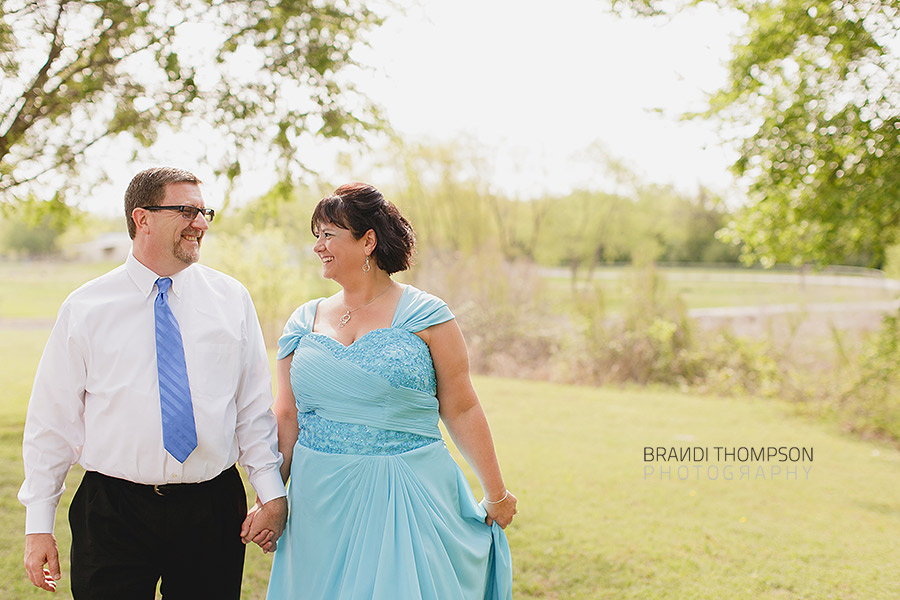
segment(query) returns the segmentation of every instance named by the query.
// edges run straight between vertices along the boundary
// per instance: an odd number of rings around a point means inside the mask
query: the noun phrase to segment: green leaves
[[[212,124],[232,146],[217,170],[231,178],[239,176],[241,156],[247,152],[272,152],[284,174],[302,168],[303,159],[296,150],[301,137],[315,135],[354,138],[381,125],[378,109],[344,80],[343,71],[356,64],[350,53],[368,30],[380,25],[380,18],[358,1],[334,3],[305,0],[171,0],[165,2],[82,0],[49,3],[0,0],[0,64],[3,70],[0,107],[0,190],[24,196],[30,184],[50,173],[67,176],[54,181],[75,181],[84,150],[101,140],[125,133],[144,146],[152,144],[161,125],[176,126],[190,115]]]
[[[741,245],[747,262],[840,263],[858,259],[877,267],[883,263],[886,247],[896,239],[900,220],[900,58],[895,54],[900,44],[900,3],[895,0],[856,1],[780,0],[753,2],[721,0],[720,7],[743,12],[747,18],[745,34],[735,43],[729,67],[729,83],[710,97],[709,110],[701,116],[722,122],[724,130],[741,132],[729,140],[741,151],[733,171],[748,184],[748,205],[721,236]],[[661,12],[664,5],[651,0],[616,2],[644,13]]]

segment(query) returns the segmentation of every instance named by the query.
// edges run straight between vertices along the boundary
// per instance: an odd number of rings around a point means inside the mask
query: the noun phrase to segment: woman
[[[414,246],[414,234],[407,220],[374,187],[357,183],[342,186],[318,204],[310,222],[325,277],[338,282],[343,290],[328,298],[313,300],[299,307],[289,319],[278,347],[276,410],[280,451],[284,454],[283,478],[290,476],[288,524],[276,550],[268,593],[269,600],[302,598],[371,600],[511,598],[511,563],[504,531],[516,512],[516,498],[504,485],[487,422],[469,378],[467,353],[462,334],[447,305],[434,296],[393,281],[390,275],[408,268]],[[438,429],[439,416],[481,483],[486,499],[477,504],[460,469],[452,459]]]

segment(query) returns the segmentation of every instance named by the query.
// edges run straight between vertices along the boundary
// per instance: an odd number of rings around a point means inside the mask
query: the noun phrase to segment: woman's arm
[[[293,393],[290,378],[290,371],[293,353],[276,362],[276,391],[273,409],[277,422],[278,447],[283,457],[281,468],[282,481],[287,482],[290,475],[293,449],[298,437],[298,428],[296,403]]]
[[[505,487],[496,455],[489,426],[470,379],[468,355],[464,339],[455,319],[423,330],[420,335],[430,348],[436,373],[440,416],[453,440],[465,459],[473,468],[484,490],[485,500],[484,507],[488,513],[488,524],[495,520],[503,528],[511,522],[516,510],[516,498]]]

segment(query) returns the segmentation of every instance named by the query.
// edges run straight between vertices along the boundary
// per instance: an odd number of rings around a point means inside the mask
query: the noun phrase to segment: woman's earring
[[[369,256],[367,254],[364,266],[362,268],[363,272],[367,273],[370,271],[371,267],[369,260]]]

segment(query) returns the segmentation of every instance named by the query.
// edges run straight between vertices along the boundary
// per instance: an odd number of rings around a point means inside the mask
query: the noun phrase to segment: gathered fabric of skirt
[[[454,318],[445,303],[408,285],[401,296],[391,327],[371,332],[347,347],[326,336],[311,332],[319,299],[303,305],[292,316],[279,343],[279,359],[292,353],[291,378],[301,432],[294,449],[288,490],[289,520],[274,557],[268,600],[306,599],[431,600],[510,600],[512,577],[510,550],[502,528],[485,524],[485,509],[477,503],[464,476],[440,438],[434,369],[427,346],[414,332]]]

